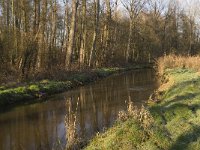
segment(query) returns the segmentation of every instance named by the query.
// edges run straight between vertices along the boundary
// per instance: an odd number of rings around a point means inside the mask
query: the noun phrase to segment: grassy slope
[[[138,122],[132,119],[128,119],[126,122],[122,122],[115,125],[105,133],[101,134],[94,138],[86,149],[90,150],[95,149],[124,149],[129,150],[133,149],[152,150],[160,149],[175,150],[195,150],[200,149],[200,84],[200,77],[197,72],[191,70],[185,69],[175,69],[171,70],[167,70],[166,75],[170,77],[170,79],[174,81],[172,85],[167,89],[163,93],[161,97],[161,102],[157,104],[152,104],[152,106],[149,106],[149,110],[154,119],[154,124],[151,129],[148,129],[151,133],[149,137],[140,126]]]
[[[28,102],[41,97],[41,98],[50,95],[66,91],[75,87],[89,83],[95,81],[100,78],[103,78],[115,73],[126,71],[133,69],[138,69],[142,68],[149,67],[149,65],[139,65],[141,66],[135,65],[137,66],[133,66],[125,68],[107,68],[97,69],[90,72],[81,73],[77,74],[73,74],[73,75],[69,77],[68,76],[66,81],[53,81],[45,80],[38,82],[28,83],[22,84],[24,85],[12,87],[0,86],[0,107],[5,106],[7,106],[21,102]]]
[[[169,142],[170,144],[169,138],[165,137],[167,136],[166,132],[162,133],[162,128],[156,125],[154,125],[150,128],[146,129],[140,126],[139,122],[134,119],[129,118],[127,121],[115,124],[114,126],[104,133],[96,136],[86,148],[86,150],[132,150],[136,149],[145,150],[150,150],[167,149],[169,146]]]

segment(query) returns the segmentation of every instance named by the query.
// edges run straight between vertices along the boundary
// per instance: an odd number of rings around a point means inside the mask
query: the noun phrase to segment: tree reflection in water
[[[119,111],[126,109],[125,101],[131,99],[134,103],[134,104],[139,106],[144,104],[156,87],[155,74],[152,70],[146,69],[126,73],[126,74],[115,75],[93,84],[78,88],[71,91],[53,96],[46,102],[29,105],[19,106],[0,115],[0,150],[20,150],[27,149],[31,150],[40,149],[60,149],[65,148],[67,135],[74,136],[67,132],[66,128],[66,116],[69,111],[66,106],[66,105],[70,99],[71,111],[76,113],[76,133],[82,140],[86,141],[96,134],[98,132],[102,132],[106,128],[110,127],[114,123]],[[68,122],[74,122],[73,116]],[[77,107],[77,101],[79,101],[79,105]]]

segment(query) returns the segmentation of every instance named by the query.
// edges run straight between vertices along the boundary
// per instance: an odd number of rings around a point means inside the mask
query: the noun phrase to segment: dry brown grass
[[[147,129],[152,126],[152,125],[154,121],[154,120],[149,111],[143,106],[140,108],[139,109],[136,105],[135,107],[134,104],[130,99],[129,102],[127,104],[127,110],[125,111],[120,111],[118,114],[118,120],[123,121],[123,122],[131,118],[132,119],[133,119],[139,122],[142,128],[143,126],[143,129]]]
[[[157,62],[158,72],[162,75],[164,73],[165,69],[182,68],[186,68],[193,69],[199,71],[200,71],[200,56],[184,56],[170,55],[166,55],[166,56],[159,58]]]

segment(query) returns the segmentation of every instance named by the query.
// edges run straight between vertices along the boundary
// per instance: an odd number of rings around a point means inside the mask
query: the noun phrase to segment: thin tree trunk
[[[7,11],[6,9],[7,21],[6,19],[7,23],[7,27],[9,28],[10,22],[10,0],[7,0]]]
[[[132,19],[130,19],[129,33],[128,42],[127,46],[126,55],[125,54],[126,58],[126,62],[130,61],[129,60],[131,47],[132,36],[133,32],[133,26]]]
[[[57,27],[56,29],[57,15],[57,7],[56,9],[57,5],[57,0],[54,0],[54,5],[52,9],[53,9],[53,10],[52,14],[53,12],[52,17],[52,21],[53,25],[52,23],[52,29],[51,42],[51,46],[49,47],[53,48],[54,47],[56,42],[55,43],[56,37],[55,39],[56,35],[56,31]]]
[[[95,19],[94,27],[93,40],[91,49],[89,63],[89,67],[93,66],[96,58],[95,59],[96,51],[96,46],[97,38],[99,30],[99,8],[100,10],[99,4],[100,6],[99,2],[101,1],[97,0],[94,0],[94,5],[95,17],[94,15]]]
[[[52,62],[54,55],[54,54],[53,50],[56,45],[55,46],[56,42],[56,35],[57,25],[56,27],[57,23],[56,25],[57,21],[57,0],[52,0],[51,4],[52,2],[51,22],[52,22],[51,24],[51,28],[50,41],[48,49],[49,50],[48,55],[49,55],[48,60],[48,68],[50,68],[54,65],[51,64],[53,64],[53,60]]]
[[[40,38],[39,47],[37,59],[37,65],[38,69],[40,69],[44,68],[45,61],[46,59],[45,60],[46,50],[45,34],[46,21],[47,9],[47,0],[43,0],[42,3],[42,13],[41,17],[40,21],[41,19],[40,30]]]
[[[110,34],[111,30],[110,32],[111,18],[111,13],[110,0],[106,0],[106,17],[105,32],[105,38],[104,36],[105,40],[105,53],[106,57],[110,56],[111,52],[110,41],[111,43],[111,36]]]
[[[68,0],[66,0],[66,2],[65,6],[66,4],[65,9],[65,23],[64,21],[65,29],[64,43],[63,46],[63,52],[66,52],[67,50],[67,48],[69,40],[69,11]],[[63,60],[65,61],[65,59]],[[63,63],[65,64],[65,62]],[[66,56],[66,53],[65,54]]]
[[[12,51],[11,62],[12,66],[13,65],[15,64],[15,60],[17,53],[16,48],[17,50],[17,45],[16,38],[17,40],[16,33],[15,19],[14,14],[14,0],[12,0],[12,10],[11,8],[12,12],[12,18],[11,16],[12,20],[12,25],[13,39],[14,47]]]
[[[81,44],[79,57],[80,65],[83,65],[84,63],[85,55],[86,41],[87,32],[86,27],[86,0],[83,0],[82,3],[82,31]]]
[[[115,53],[115,52],[117,48],[117,40],[118,26],[118,11],[117,13],[118,9],[118,0],[115,0],[115,5],[114,14],[115,12],[114,17],[115,24],[114,29],[114,33],[113,37],[114,35],[113,41],[114,39],[114,45],[112,49],[111,50],[111,57],[113,60]]]
[[[68,67],[68,70],[71,64],[72,54],[72,52],[74,47],[75,37],[76,24],[77,18],[77,12],[78,2],[77,0],[73,0],[72,3],[72,12],[71,27],[69,37],[69,41],[67,50],[65,64],[67,69]]]

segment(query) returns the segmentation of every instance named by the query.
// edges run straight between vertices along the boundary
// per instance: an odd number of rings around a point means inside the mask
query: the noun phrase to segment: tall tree
[[[93,38],[91,50],[90,52],[89,65],[91,67],[95,65],[94,62],[95,64],[96,54],[96,50],[97,38],[99,31],[99,19],[100,5],[100,1],[98,0],[94,0],[94,13],[95,11],[94,16],[94,25]]]
[[[47,16],[47,0],[43,0],[42,3],[42,10],[40,18],[41,17],[40,21],[41,19],[39,34],[40,32],[39,41],[39,48],[37,58],[37,67],[39,70],[45,67],[46,54],[46,50],[47,46],[46,48],[45,32],[46,28]]]
[[[69,41],[67,50],[65,64],[67,69],[68,68],[69,68],[71,64],[72,54],[74,46],[75,38],[76,23],[77,19],[77,14],[78,0],[72,0],[72,14],[71,23],[71,27],[69,37]]]
[[[146,0],[128,0],[126,1],[121,1],[124,7],[125,7],[128,12],[130,18],[129,25],[129,34],[127,47],[126,54],[126,62],[130,61],[129,60],[129,59],[134,60],[135,50],[135,44],[133,40],[133,33],[135,36],[135,31],[136,31],[135,29],[137,22],[139,14],[140,14],[144,7],[146,2]]]
[[[110,47],[111,43],[111,22],[112,18],[111,18],[112,16],[111,11],[110,0],[105,0],[106,6],[106,16],[105,27],[104,31],[105,29],[104,37],[105,43],[104,48],[105,54],[106,56],[104,57],[110,57],[111,55],[111,51],[112,53],[111,49],[111,45]]]
[[[83,65],[84,63],[85,58],[86,44],[87,31],[86,26],[87,21],[86,16],[86,7],[87,9],[86,4],[86,0],[82,0],[82,20],[81,33],[82,31],[81,36],[81,44],[79,57],[80,65]]]

